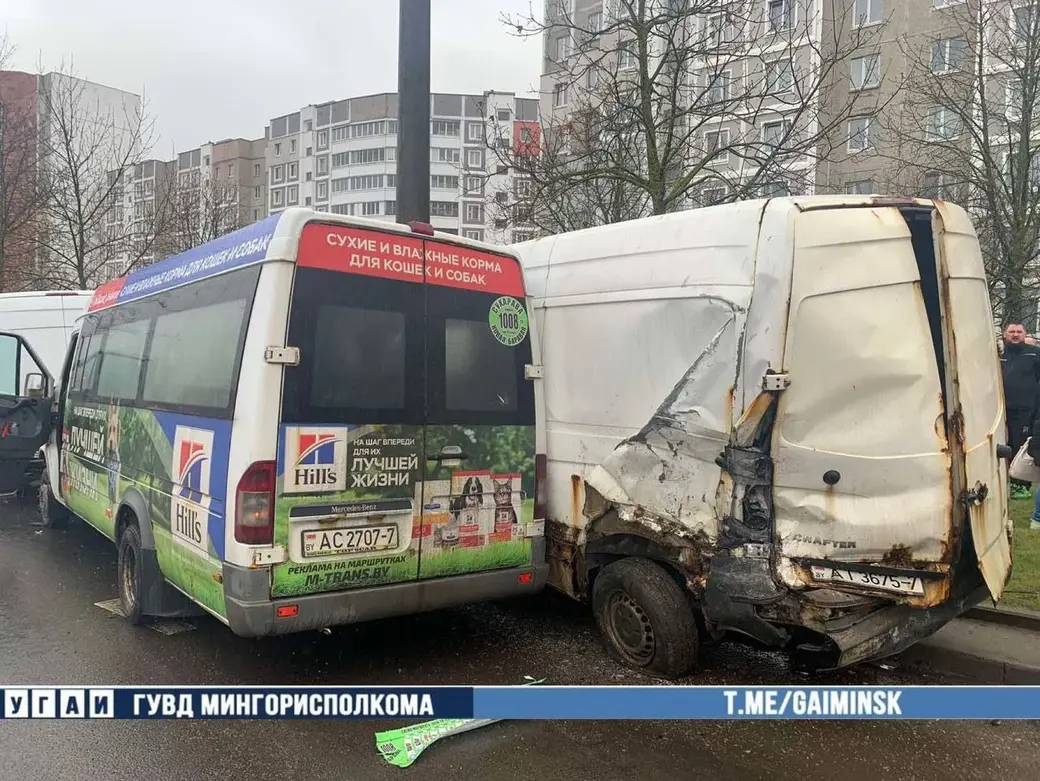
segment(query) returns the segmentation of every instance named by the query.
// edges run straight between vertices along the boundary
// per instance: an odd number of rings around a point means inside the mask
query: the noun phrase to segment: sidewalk
[[[934,672],[970,679],[974,682],[991,684],[1040,685],[1040,630],[972,618],[959,618],[944,627],[934,635],[916,644],[893,659],[902,667],[917,667]]]

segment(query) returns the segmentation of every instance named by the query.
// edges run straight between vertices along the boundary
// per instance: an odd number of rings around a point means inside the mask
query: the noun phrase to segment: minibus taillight
[[[234,533],[236,541],[244,544],[257,545],[273,545],[276,472],[276,464],[272,461],[254,462],[243,474],[237,486]]]
[[[547,462],[545,454],[536,454],[535,459],[534,509],[534,520],[544,520],[546,516],[547,496],[546,486]]]

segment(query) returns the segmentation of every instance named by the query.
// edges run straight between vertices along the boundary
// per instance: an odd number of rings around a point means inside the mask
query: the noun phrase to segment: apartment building
[[[176,167],[174,162],[155,159],[148,159],[129,166],[125,170],[109,172],[110,204],[105,213],[105,263],[98,271],[97,284],[125,274],[131,264],[147,265],[164,255],[163,223],[169,198],[175,183]]]
[[[174,211],[180,224],[178,228],[190,247],[261,219],[267,215],[266,200],[265,139],[234,138],[205,144],[193,149],[178,153],[176,160],[177,184]]]
[[[718,119],[697,116],[703,135],[690,149],[691,162],[700,162],[708,150],[725,148],[729,144],[767,144],[791,131],[792,116],[802,123],[793,135],[814,140],[795,147],[800,154],[770,181],[762,182],[759,195],[779,195],[792,192],[917,193],[949,197],[951,172],[928,171],[929,156],[940,153],[925,140],[952,134],[951,112],[939,104],[926,79],[955,70],[955,60],[979,44],[977,31],[969,20],[977,5],[1004,7],[1011,22],[1029,30],[1011,0],[732,0],[718,3],[716,12],[691,14],[686,23],[691,41],[706,42],[700,57],[691,57],[684,77],[690,105],[710,105],[754,96],[751,122],[740,121],[737,110],[718,111]],[[624,12],[615,0],[546,0],[540,113],[550,123],[558,123],[595,102],[596,73],[575,77],[574,53],[587,44],[574,38],[591,33],[603,55],[598,66],[620,80],[633,64],[622,34],[611,32],[611,21]],[[756,171],[755,155],[721,154],[703,173],[704,186],[690,205],[713,202],[727,196],[724,180],[743,181]],[[651,7],[663,14],[685,7],[680,1],[661,0]],[[959,91],[966,106],[972,101],[970,78]],[[808,85],[798,82],[814,72],[819,80]],[[739,56],[726,57],[724,52],[735,50]]]
[[[395,221],[396,217],[397,135],[398,95],[382,93],[309,106],[271,120],[265,131],[269,213],[300,205],[323,211]],[[489,91],[479,95],[431,94],[430,179],[430,219],[436,230],[494,242],[510,242],[517,227],[489,206],[489,199],[498,205],[507,203],[516,189],[515,176],[506,165],[499,165],[491,145],[511,145],[538,123],[538,101],[510,93]]]
[[[0,71],[0,115],[4,124],[3,174],[5,187],[26,192],[24,197],[13,191],[4,195],[8,205],[32,201],[37,176],[49,173],[56,184],[51,197],[69,199],[72,182],[80,183],[80,200],[104,196],[109,188],[103,186],[115,160],[139,158],[141,96],[58,72],[32,74],[15,71]],[[78,225],[70,229],[68,222],[48,227],[44,210],[40,211],[28,224],[21,221],[10,245],[5,247],[5,273],[0,285],[5,290],[17,290],[41,284],[78,284],[74,259],[79,251]],[[91,245],[105,254],[107,225],[95,220],[93,202],[83,203],[83,228]],[[45,251],[36,236],[47,230],[49,251]],[[14,172],[27,158],[31,164],[32,172]],[[16,136],[29,132],[31,141]]]

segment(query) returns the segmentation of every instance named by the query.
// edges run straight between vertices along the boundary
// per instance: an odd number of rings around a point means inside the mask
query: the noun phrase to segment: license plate
[[[920,578],[912,576],[896,576],[884,574],[860,572],[855,572],[838,568],[815,566],[811,568],[813,580],[818,581],[837,583],[845,583],[897,593],[920,595],[924,595],[924,587]]]
[[[379,551],[398,547],[398,527],[394,525],[383,525],[308,531],[303,532],[303,553],[305,557],[318,557]]]

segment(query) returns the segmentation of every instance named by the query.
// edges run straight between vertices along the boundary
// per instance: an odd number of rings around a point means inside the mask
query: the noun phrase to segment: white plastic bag
[[[1034,483],[1040,482],[1040,469],[1028,452],[1030,441],[1028,438],[1025,443],[1013,459],[1009,468],[1009,477],[1023,482]]]

